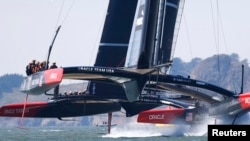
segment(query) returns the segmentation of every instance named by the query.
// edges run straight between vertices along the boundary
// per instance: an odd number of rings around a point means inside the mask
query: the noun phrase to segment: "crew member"
[[[57,97],[58,97],[59,91],[59,85],[57,85],[54,89],[54,96]],[[56,64],[56,62],[52,62],[54,63],[50,66],[50,69],[58,68]]]
[[[32,74],[37,72],[38,68],[37,70],[38,67],[36,61],[37,60],[32,60],[31,68],[32,72]]]
[[[29,63],[26,67],[26,74],[29,75],[30,75],[36,72],[37,68],[36,67],[36,60],[31,60],[33,61]]]
[[[40,62],[38,65],[38,71],[42,71],[45,70],[46,61],[42,61],[44,62]]]
[[[26,67],[26,73],[27,75],[31,75],[32,73],[32,67],[31,69],[32,65],[32,62],[30,62]]]
[[[56,62],[52,62],[54,63],[50,66],[50,69],[57,68]]]

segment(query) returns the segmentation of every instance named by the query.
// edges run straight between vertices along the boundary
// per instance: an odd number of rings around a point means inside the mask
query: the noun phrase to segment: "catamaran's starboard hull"
[[[171,109],[162,109],[154,110],[142,111],[138,116],[137,122],[146,123],[164,124],[172,124],[176,122],[178,118],[182,118],[185,119],[185,114],[184,109],[180,108],[175,108]]]

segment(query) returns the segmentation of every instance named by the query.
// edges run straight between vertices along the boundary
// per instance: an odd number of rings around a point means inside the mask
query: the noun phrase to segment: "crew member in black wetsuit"
[[[36,64],[36,60],[31,60],[33,61],[29,63],[26,67],[26,74],[28,75],[32,75],[30,74],[36,73],[37,69]]]
[[[57,68],[58,68],[56,64],[56,62],[52,62],[54,63],[50,66],[50,69]]]
[[[26,67],[26,73],[27,75],[31,75],[32,73],[32,67],[31,69],[32,65],[32,62],[30,62]]]

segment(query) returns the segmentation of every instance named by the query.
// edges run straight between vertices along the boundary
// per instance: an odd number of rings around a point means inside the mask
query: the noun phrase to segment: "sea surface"
[[[0,141],[114,141],[170,141],[207,141],[207,136],[194,136],[190,135],[178,136],[166,136],[151,130],[150,128],[146,128],[142,130],[140,129],[133,130],[124,128],[125,129],[112,129],[110,134],[107,134],[106,128],[101,128],[93,126],[80,126],[75,127],[25,127],[21,128],[13,127],[0,127]]]

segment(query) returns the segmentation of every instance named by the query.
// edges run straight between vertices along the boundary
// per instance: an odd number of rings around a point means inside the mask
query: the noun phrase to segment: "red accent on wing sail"
[[[168,124],[172,123],[175,119],[184,114],[184,109],[180,108],[172,108],[170,109],[166,109],[152,110],[144,111],[140,113],[139,113],[138,117],[137,122],[150,123]]]
[[[11,117],[22,117],[23,113],[24,105],[24,103],[17,103],[13,104],[9,104],[1,107],[0,110],[0,116]],[[29,102],[27,103],[26,104],[26,105],[24,113],[24,117],[34,117],[37,112],[47,106],[47,102]]]

